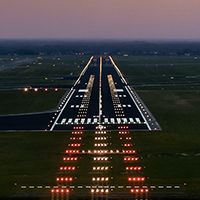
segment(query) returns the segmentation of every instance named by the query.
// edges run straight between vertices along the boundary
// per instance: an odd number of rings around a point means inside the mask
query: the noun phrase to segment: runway
[[[109,57],[91,57],[88,63],[73,86],[70,91],[61,104],[50,121],[46,130],[54,131],[63,130],[83,129],[86,130],[94,130],[98,127],[101,129],[112,130],[119,129],[125,126],[130,130],[146,130],[150,131],[155,130],[160,130],[160,126],[134,90],[129,85],[123,76],[120,70],[114,61],[112,57],[108,56]]]

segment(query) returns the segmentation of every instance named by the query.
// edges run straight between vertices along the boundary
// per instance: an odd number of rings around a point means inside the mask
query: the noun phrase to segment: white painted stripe
[[[133,118],[129,118],[129,120],[131,123],[135,123],[134,122]]]
[[[79,119],[77,117],[74,121],[74,123],[78,124]]]
[[[120,124],[121,123],[121,119],[119,118],[117,118],[117,123]]]
[[[112,91],[117,92],[124,92],[124,90],[122,89],[115,89]]]
[[[110,119],[111,123],[115,123],[115,119],[113,118]]]
[[[82,118],[81,121],[82,125],[85,121],[85,118]]]
[[[140,124],[141,122],[139,118],[135,118],[136,122]]]
[[[79,89],[78,92],[88,92],[88,89]]]
[[[68,123],[71,123],[73,119],[71,117],[69,120],[68,118]]]
[[[107,123],[108,123],[108,118],[104,118],[104,122]]]
[[[59,114],[56,119],[50,130],[51,132],[53,130],[55,126],[63,111],[71,98],[75,91],[75,89],[73,90],[72,91],[69,97],[65,103]]]
[[[126,123],[128,122],[127,118],[123,118],[121,119],[125,122],[123,123]]]
[[[66,121],[65,117],[63,120],[62,118],[61,124],[64,124]]]
[[[87,124],[91,123],[91,118],[88,118],[87,120]]]

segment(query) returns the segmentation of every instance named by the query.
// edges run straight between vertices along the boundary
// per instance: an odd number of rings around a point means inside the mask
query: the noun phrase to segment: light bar
[[[69,193],[71,191],[68,189],[51,189],[51,193]]]
[[[148,193],[149,191],[149,189],[131,189],[130,192],[133,193]]]
[[[73,127],[73,129],[83,129],[85,128],[81,126],[79,127]]]
[[[138,171],[142,169],[142,167],[126,167],[126,171],[127,170],[133,171],[131,170],[137,171],[138,169]]]
[[[122,150],[122,153],[127,154],[133,154],[137,152],[134,150]]]
[[[92,181],[98,182],[102,182],[109,181],[109,177],[94,177],[93,176]]]
[[[75,154],[81,152],[78,150],[66,150],[65,153],[68,154],[68,153],[71,154]]]
[[[61,166],[60,169],[61,171],[65,171],[70,170],[68,171],[72,170],[73,171],[77,168],[74,166]]]
[[[70,137],[70,140],[82,140],[82,137]]]
[[[73,178],[71,177],[60,177],[56,178],[57,183],[58,182],[62,182],[65,181],[69,182],[73,181]]]
[[[82,145],[79,143],[71,143],[73,144],[68,144],[68,146],[75,147],[80,147]]]
[[[103,143],[95,143],[94,146],[97,147],[105,147],[109,144]]]
[[[107,166],[96,166],[98,167],[93,167],[93,170],[96,171],[105,171],[109,169],[109,167]]]
[[[77,161],[78,159],[78,157],[63,157],[63,161]]]
[[[145,177],[130,177],[129,176],[128,181],[133,181],[136,182],[134,181],[142,182],[140,181],[145,181]]]
[[[93,194],[94,193],[109,193],[109,189],[91,189],[91,193]]]
[[[108,138],[104,137],[95,137],[95,140],[106,140]]]
[[[124,161],[138,161],[139,159],[139,157],[124,157]]]
[[[129,134],[129,131],[119,131],[119,134]]]
[[[81,131],[73,131],[72,134],[78,135],[82,135],[84,133]]]
[[[133,146],[133,145],[129,143],[126,143],[124,144],[121,145],[125,147],[129,147]]]
[[[128,129],[130,127],[126,126],[119,126],[118,129]]]
[[[93,160],[96,161],[107,161],[108,159],[108,157],[93,157]]]

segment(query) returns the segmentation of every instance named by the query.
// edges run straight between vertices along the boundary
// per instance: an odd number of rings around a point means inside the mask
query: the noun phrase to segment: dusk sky
[[[111,38],[115,39],[119,38],[128,39],[200,39],[200,0],[0,0],[0,38],[68,38],[91,39],[99,38],[103,39],[107,39]]]

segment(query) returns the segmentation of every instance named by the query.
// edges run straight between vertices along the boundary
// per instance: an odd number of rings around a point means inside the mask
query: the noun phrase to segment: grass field
[[[38,92],[32,91],[34,90],[29,90],[28,92],[24,92],[23,90],[0,91],[1,100],[0,109],[0,115],[7,114],[15,114],[24,113],[39,112],[48,110],[55,109],[59,101],[66,91],[67,90],[61,90],[61,89],[57,91],[57,92],[53,90],[49,90],[46,92],[43,90],[38,90]]]
[[[63,55],[61,56],[40,56],[33,59],[31,63],[29,62],[25,62],[17,64],[12,64],[16,67],[10,67],[10,61],[6,56],[5,66],[8,65],[6,69],[0,71],[0,86],[4,88],[7,84],[9,87],[19,85],[42,84],[56,84],[63,84],[63,80],[61,78],[61,82],[58,80],[53,79],[57,77],[70,76],[75,76],[79,75],[83,68],[89,60],[89,56],[73,55]],[[69,80],[64,82],[65,83],[71,84],[74,82]],[[23,57],[17,59],[21,60],[26,59]],[[14,59],[16,58],[11,57]]]
[[[168,83],[185,82],[200,82],[200,59],[196,57],[178,56],[131,56],[127,57],[119,56],[115,56],[116,61],[120,68],[122,72],[127,77],[129,82],[133,84],[136,83],[163,83],[170,82]]]
[[[141,165],[146,167],[143,175],[149,177],[148,184],[153,185],[181,185],[180,192],[185,192],[194,195],[200,195],[200,175],[199,171],[200,161],[200,137],[199,133],[200,127],[199,120],[200,106],[199,102],[200,98],[200,90],[199,86],[176,86],[162,86],[150,87],[140,86],[136,87],[138,93],[158,121],[162,128],[162,132],[132,132],[131,134],[134,138],[136,145],[136,149],[143,158]],[[37,185],[54,184],[58,169],[62,162],[63,152],[69,140],[69,132],[55,133],[42,133],[38,132],[30,133],[19,133],[0,133],[0,173],[0,196],[26,192],[41,192],[41,190],[23,190],[18,186],[25,185]],[[158,79],[163,73],[170,76],[181,76],[196,75],[200,74],[199,60],[191,57],[117,57],[116,63],[125,75],[143,76],[143,78],[149,82],[156,82],[156,78],[151,81],[148,74],[155,75]],[[77,182],[82,184],[89,183],[91,174],[84,173],[91,167],[90,157],[85,157],[76,165],[80,167],[77,175],[84,177],[83,181]],[[118,162],[118,158],[114,157],[110,165],[115,166],[112,171],[113,176],[118,177],[119,183],[126,184],[125,178],[128,174],[120,174],[124,166]],[[84,148],[89,149],[94,138],[94,135],[88,131],[83,138]],[[110,142],[113,143],[113,148],[121,149],[117,133],[112,131]],[[159,70],[154,70],[154,63],[159,63]],[[159,190],[159,192],[168,192],[165,190]],[[148,63],[149,67],[142,68]],[[161,67],[164,62],[166,66]],[[174,63],[175,67],[169,64]],[[56,99],[51,101],[55,103]],[[137,64],[141,64],[138,68]]]

